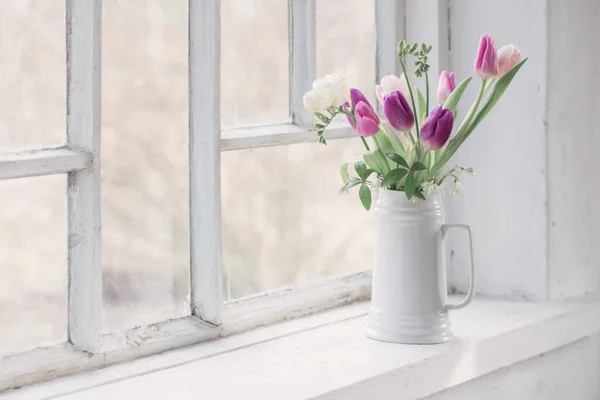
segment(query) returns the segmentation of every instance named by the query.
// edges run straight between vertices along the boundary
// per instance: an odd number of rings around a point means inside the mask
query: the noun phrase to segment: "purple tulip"
[[[498,63],[497,54],[493,39],[488,35],[483,35],[480,40],[478,52],[474,66],[476,73],[483,78],[489,78],[498,76]]]
[[[356,129],[359,134],[366,137],[372,136],[378,133],[379,129],[380,120],[379,118],[373,109],[369,104],[362,101],[359,101],[355,108]]]
[[[406,99],[400,91],[395,91],[384,97],[384,114],[394,129],[401,131],[405,131],[411,129],[414,124],[414,117],[413,112]]]
[[[452,131],[454,119],[452,111],[441,106],[437,106],[431,113],[425,121],[421,129],[421,140],[429,150],[436,150],[444,146],[448,140]]]
[[[351,88],[350,91],[350,97],[352,104],[357,105],[361,101],[365,103],[371,107],[370,103],[369,102],[361,91],[355,88]]]
[[[438,104],[444,104],[444,103],[451,93],[455,90],[456,86],[455,84],[454,73],[446,71],[442,71],[439,78],[437,97],[438,101]]]
[[[361,101],[365,103],[370,107],[371,107],[369,102],[361,91],[355,88],[350,88],[350,97],[352,104],[357,105]],[[345,102],[342,107],[343,107],[344,111],[349,112],[351,111],[350,104],[347,102]],[[355,126],[353,122],[351,117],[347,116],[348,122],[355,130]]]

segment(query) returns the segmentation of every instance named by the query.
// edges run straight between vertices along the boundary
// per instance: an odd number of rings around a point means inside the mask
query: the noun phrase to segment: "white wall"
[[[480,36],[486,33],[492,35],[498,48],[503,45],[513,43],[518,46],[529,59],[494,110],[466,142],[453,162],[476,168],[476,177],[466,177],[462,180],[467,197],[451,197],[446,200],[449,221],[469,223],[473,229],[479,292],[488,295],[542,299],[546,297],[547,270],[546,145],[545,118],[547,57],[546,50],[546,2],[542,0],[529,1],[507,0],[501,2],[461,0],[449,0],[450,51],[450,70],[454,72],[458,81],[474,75],[473,66]],[[451,243],[454,254],[451,265],[453,284],[463,292],[467,283],[464,243],[456,240]],[[479,78],[475,77],[462,101],[463,107],[458,113],[464,115],[473,101],[479,86]]]
[[[570,2],[559,0],[504,1],[440,0],[425,2],[406,0],[407,15],[406,36],[409,41],[424,41],[440,47],[431,57],[432,76],[445,67],[455,73],[458,81],[474,75],[473,64],[480,35],[486,33],[494,37],[497,47],[510,43],[517,45],[529,59],[495,109],[466,143],[453,161],[476,169],[477,177],[462,180],[467,195],[460,197],[446,197],[448,222],[465,222],[473,227],[479,294],[536,299],[576,297],[600,288],[600,211],[595,202],[600,193],[600,159],[595,153],[600,146],[600,128],[595,115],[600,106],[597,93],[600,89],[600,2],[593,0]],[[450,242],[450,284],[454,288],[465,292],[468,282],[464,238],[452,238]],[[475,96],[479,84],[476,77],[465,95],[460,113],[464,115]]]
[[[425,400],[546,400],[598,400],[600,396],[600,341],[598,337],[585,339],[543,355],[503,369],[482,377],[428,397]]]
[[[596,203],[600,195],[600,123],[598,119],[600,87],[600,3],[596,0],[580,0],[572,2],[549,0],[549,56],[547,117],[548,125],[549,217],[549,290],[551,296],[557,298],[577,296],[589,291],[597,290],[600,286],[600,207]]]

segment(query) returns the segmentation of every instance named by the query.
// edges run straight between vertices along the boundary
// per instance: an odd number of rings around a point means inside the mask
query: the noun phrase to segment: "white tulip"
[[[411,102],[410,92],[408,88],[408,84],[406,78],[404,74],[399,77],[394,75],[390,75],[384,76],[381,80],[381,85],[376,85],[376,94],[379,101],[383,106],[384,102],[384,97],[392,92],[396,91],[400,91],[404,96],[409,103]]]

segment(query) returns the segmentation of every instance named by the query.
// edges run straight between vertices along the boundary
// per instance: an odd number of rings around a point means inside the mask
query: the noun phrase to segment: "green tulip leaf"
[[[456,112],[457,107],[459,102],[463,95],[465,90],[471,81],[472,77],[468,77],[459,84],[449,96],[444,103],[443,108],[449,109],[453,112]]]
[[[393,148],[392,152],[395,152],[399,154],[404,155],[405,153],[405,149],[400,139],[394,130],[390,127],[386,127],[386,130],[382,129],[380,133],[383,133],[383,135],[389,142]],[[384,153],[388,153],[385,150]]]
[[[491,93],[482,107],[469,126],[469,131],[471,131],[486,117],[502,96],[510,84],[515,75],[528,59],[526,58],[515,66],[499,79],[494,86]]]
[[[377,173],[382,176],[384,175],[383,170],[380,166],[379,163],[378,158],[375,154],[375,151],[369,151],[364,153],[362,157],[364,161],[370,169],[374,170]]]
[[[419,116],[419,120],[423,122],[428,112],[428,110],[426,110],[426,102],[424,97],[419,89],[417,89],[418,104]]]

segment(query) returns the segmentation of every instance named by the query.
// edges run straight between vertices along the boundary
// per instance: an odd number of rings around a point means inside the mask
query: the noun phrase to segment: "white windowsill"
[[[364,335],[368,303],[359,303],[308,317],[250,331],[245,333],[115,366],[60,379],[0,395],[4,399],[37,399],[50,396],[60,399],[176,399],[292,399],[406,399],[419,398],[462,383],[501,368],[550,351],[600,331],[600,302],[596,295],[585,300],[574,302],[539,303],[478,298],[471,306],[450,314],[457,340],[443,345],[413,346],[384,343],[367,339]]]

